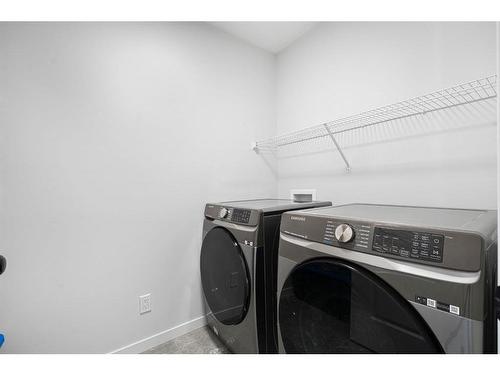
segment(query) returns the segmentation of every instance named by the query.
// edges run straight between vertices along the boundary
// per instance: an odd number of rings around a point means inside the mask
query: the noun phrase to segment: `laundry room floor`
[[[206,325],[204,327],[194,330],[188,333],[166,342],[144,352],[142,354],[230,354],[229,350],[224,345]]]

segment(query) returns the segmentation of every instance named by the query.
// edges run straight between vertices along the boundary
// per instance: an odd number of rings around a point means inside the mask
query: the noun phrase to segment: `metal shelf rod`
[[[345,163],[347,172],[349,172],[351,169],[350,165],[345,156],[342,150],[339,145],[334,136],[326,124],[325,127],[325,128],[336,147]]]

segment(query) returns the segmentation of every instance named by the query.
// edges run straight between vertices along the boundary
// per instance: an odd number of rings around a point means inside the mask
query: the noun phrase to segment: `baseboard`
[[[206,316],[202,316],[192,320],[153,335],[126,346],[123,347],[111,352],[110,354],[139,354],[158,345],[206,325]]]

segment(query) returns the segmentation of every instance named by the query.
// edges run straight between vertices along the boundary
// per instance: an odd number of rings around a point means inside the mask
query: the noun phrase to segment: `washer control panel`
[[[344,217],[338,218],[299,212],[289,213],[283,213],[281,224],[281,233],[346,250],[356,251],[404,261],[466,271],[476,271],[480,269],[483,241],[480,235],[475,233],[445,230],[437,228],[425,228],[399,225],[391,223],[360,221]]]
[[[428,261],[442,263],[443,259],[443,254],[444,236],[437,234],[393,229],[391,228],[375,227],[372,249],[380,253],[386,253],[398,256],[404,258],[418,259]]]

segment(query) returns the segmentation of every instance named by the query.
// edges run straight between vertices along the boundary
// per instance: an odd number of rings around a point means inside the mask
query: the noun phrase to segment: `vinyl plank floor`
[[[207,326],[197,329],[155,347],[144,352],[143,354],[226,354],[230,353],[228,349],[225,346]]]

